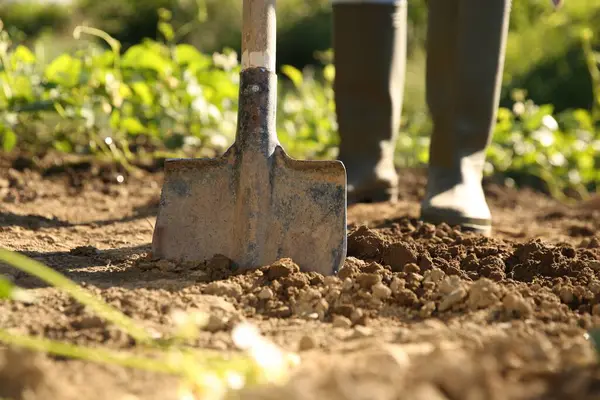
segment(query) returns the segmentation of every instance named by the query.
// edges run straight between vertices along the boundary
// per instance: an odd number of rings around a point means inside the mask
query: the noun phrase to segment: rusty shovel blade
[[[153,256],[160,258],[183,261],[205,261],[218,254],[228,257],[241,269],[255,268],[269,264],[281,258],[292,258],[303,271],[313,271],[328,275],[336,273],[346,257],[346,173],[344,165],[338,161],[303,161],[290,158],[278,142],[275,129],[276,75],[262,68],[249,68],[240,74],[240,100],[236,141],[223,156],[215,159],[172,159],[165,162],[165,179],[153,239]]]

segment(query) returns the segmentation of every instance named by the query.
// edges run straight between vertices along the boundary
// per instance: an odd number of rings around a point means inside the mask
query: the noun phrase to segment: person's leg
[[[510,10],[510,0],[488,0],[483,7],[480,0],[429,0],[427,82],[427,99],[434,126],[431,142],[427,191],[421,210],[422,219],[429,222],[457,225],[486,234],[491,233],[491,216],[481,184],[486,150],[493,132],[499,99]],[[447,9],[454,6],[452,12]],[[449,26],[452,20],[455,26]]]
[[[348,181],[348,203],[384,201],[394,201],[397,196],[398,177],[394,165],[394,153],[401,115],[404,85],[404,75],[406,55],[406,0],[378,1],[357,1],[332,0],[333,12],[333,43],[336,72],[334,85],[337,121],[340,135],[340,149],[338,158],[346,166]]]

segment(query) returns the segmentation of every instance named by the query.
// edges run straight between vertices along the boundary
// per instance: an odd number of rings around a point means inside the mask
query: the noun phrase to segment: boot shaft
[[[394,200],[398,177],[394,167],[395,142],[399,130],[404,86],[404,74],[406,59],[406,0],[382,3],[333,2],[333,40],[336,71],[334,86],[337,122],[340,136],[339,159],[346,165],[348,179],[348,201],[364,201]]]
[[[344,155],[350,152],[371,153],[377,157],[382,142],[389,143],[388,147],[393,146],[400,124],[404,85],[404,74],[406,59],[406,1],[369,3],[345,2],[333,1],[333,39],[336,74],[334,85],[337,118],[341,139],[340,153]]]
[[[426,81],[427,101],[434,128],[432,135],[430,154],[430,165],[456,169],[460,168],[462,157],[473,155],[483,163],[484,153],[491,139],[496,118],[500,94],[511,2],[510,0],[488,0],[484,8],[479,0],[429,0],[429,18],[426,50],[427,48]]]

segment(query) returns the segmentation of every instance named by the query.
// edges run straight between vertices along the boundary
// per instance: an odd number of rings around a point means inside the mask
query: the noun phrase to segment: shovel
[[[155,257],[175,261],[203,262],[219,254],[231,259],[237,268],[244,270],[268,265],[282,258],[291,258],[304,271],[312,271],[327,275],[336,273],[346,257],[347,240],[346,215],[346,173],[344,165],[339,161],[306,161],[290,158],[279,143],[276,130],[277,78],[275,71],[276,19],[275,0],[243,0],[242,69],[240,74],[238,119],[235,142],[221,157],[213,159],[170,159],[165,162],[165,178],[152,243],[152,252]]]

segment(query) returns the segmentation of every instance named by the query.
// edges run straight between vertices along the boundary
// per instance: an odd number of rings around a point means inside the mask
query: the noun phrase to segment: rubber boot
[[[333,1],[333,42],[336,71],[334,85],[337,120],[340,136],[339,159],[345,164],[347,171],[348,203],[366,202],[397,201],[398,176],[394,164],[395,143],[399,129],[402,106],[406,57],[406,27],[407,15],[406,0],[393,2],[375,2],[371,3],[343,2]]]
[[[496,120],[510,11],[511,0],[488,0],[483,7],[480,0],[430,0],[427,42],[426,84],[427,100],[434,127],[431,140],[427,191],[421,206],[421,219],[436,224],[444,222],[452,226],[460,225],[465,230],[471,230],[487,235],[491,233],[491,215],[482,187],[482,180],[486,149],[490,142]]]

